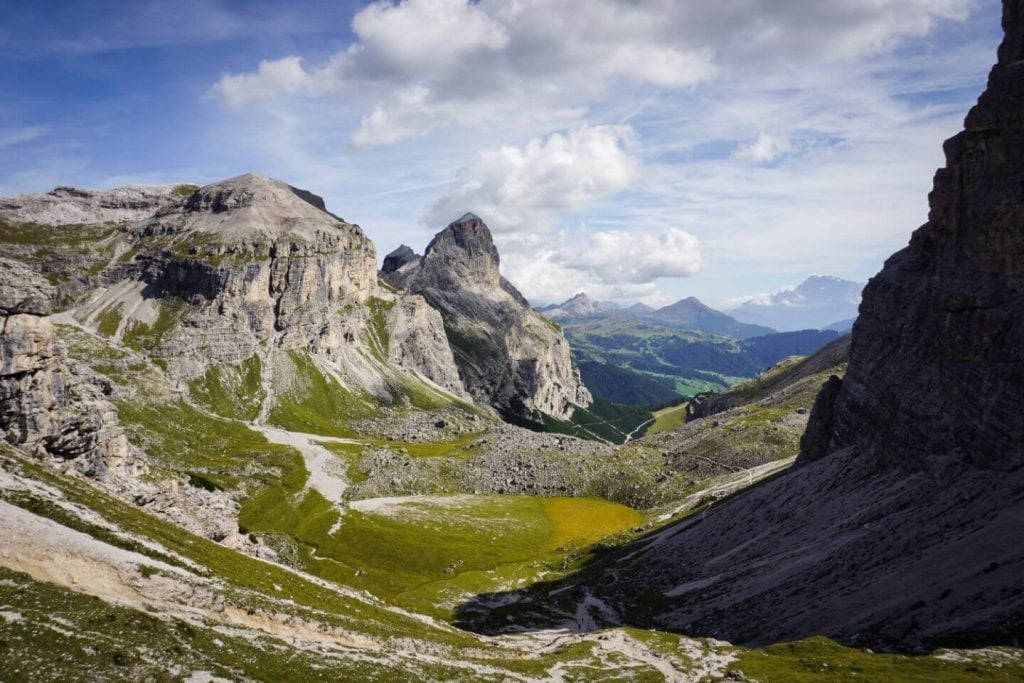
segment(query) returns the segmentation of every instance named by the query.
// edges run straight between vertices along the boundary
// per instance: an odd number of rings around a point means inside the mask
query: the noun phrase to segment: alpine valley
[[[484,219],[467,212],[436,234],[420,253],[405,245],[381,259],[364,229],[341,218],[315,193],[254,173],[204,185],[123,186],[99,191],[69,187],[0,198],[0,681],[763,681],[1024,681],[1024,261],[1024,0],[1005,0],[1003,42],[986,91],[945,149],[946,165],[935,177],[927,222],[860,293],[861,285],[822,277],[721,313],[690,297],[660,309],[601,305],[583,295],[538,311],[502,273],[500,254]]]

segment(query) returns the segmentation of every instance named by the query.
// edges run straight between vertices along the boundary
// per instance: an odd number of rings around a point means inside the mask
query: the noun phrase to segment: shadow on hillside
[[[631,566],[625,572],[626,563],[666,534],[676,538],[701,525],[704,520],[704,510],[698,510],[684,518],[664,524],[620,546],[596,545],[591,548],[591,556],[577,570],[556,580],[539,582],[514,590],[478,594],[456,607],[453,624],[461,629],[487,636],[555,630],[576,633],[586,633],[614,627],[653,629],[694,637],[713,637],[744,645],[744,639],[733,637],[728,633],[712,632],[698,628],[682,630],[667,628],[658,618],[663,602],[658,591],[643,586],[643,576],[636,576],[637,567]],[[786,471],[769,476],[713,505],[717,508],[784,476]],[[609,605],[610,596],[625,598]],[[623,613],[622,605],[628,605],[628,612]]]
[[[941,647],[977,647],[1018,644],[1024,633],[1024,596],[1018,572],[1024,565],[1014,548],[1002,542],[1018,522],[1024,499],[1013,501],[994,522],[986,494],[1024,478],[983,471],[953,472],[938,482],[931,475],[877,471],[868,459],[848,453],[781,473],[714,503],[704,516],[701,511],[648,532],[620,547],[595,546],[585,562],[566,576],[517,589],[476,595],[456,608],[454,622],[459,628],[486,635],[551,630],[580,633],[618,626],[660,630],[693,637],[710,637],[749,647],[758,647],[823,635],[847,646],[911,654]]]

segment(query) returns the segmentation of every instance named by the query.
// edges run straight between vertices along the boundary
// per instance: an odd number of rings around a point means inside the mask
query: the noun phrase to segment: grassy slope
[[[3,679],[8,682],[93,680],[98,681],[180,681],[197,671],[232,680],[240,678],[285,681],[336,681],[337,672],[324,667],[321,655],[294,650],[288,658],[281,657],[274,639],[266,638],[255,642],[178,619],[168,619],[108,603],[103,600],[32,580],[29,576],[0,568],[0,611],[7,616],[0,616],[0,648],[3,652]],[[346,677],[365,680],[399,675],[385,663],[353,662],[346,664]]]
[[[647,430],[646,434],[655,434],[660,432],[676,430],[685,423],[686,409],[686,403],[675,406],[671,406],[654,412],[655,421]]]
[[[342,516],[315,493],[309,493],[299,507],[283,506],[267,509],[261,518],[242,517],[247,530],[288,533],[300,542],[304,569],[314,574],[369,591],[382,598],[408,608],[439,616],[449,616],[441,603],[452,604],[454,599],[467,593],[521,584],[546,566],[575,566],[566,559],[586,546],[608,536],[626,531],[641,520],[639,513],[620,505],[594,499],[550,499],[508,496],[486,496],[416,499],[392,507],[391,512],[348,510]]]
[[[236,366],[214,365],[209,367],[204,375],[190,382],[189,388],[192,399],[205,408],[222,416],[242,420],[253,420],[259,415],[261,406],[266,396],[262,384],[262,366],[259,357],[255,355]]]

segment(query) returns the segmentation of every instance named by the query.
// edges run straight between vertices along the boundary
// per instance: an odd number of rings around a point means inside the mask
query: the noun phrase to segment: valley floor
[[[470,556],[463,545],[443,547],[454,540],[480,546],[477,557],[497,550],[534,556],[492,555],[475,571],[441,569],[449,579],[386,599],[320,579],[275,561],[257,559],[187,533],[96,489],[86,480],[53,472],[15,451],[3,447],[0,493],[0,630],[5,654],[2,680],[51,680],[405,680],[414,675],[425,680],[655,680],[691,682],[732,678],[767,681],[816,680],[1019,680],[1024,664],[1020,651],[1001,648],[978,651],[943,651],[927,657],[872,655],[819,639],[749,651],[722,642],[630,628],[594,629],[609,616],[600,600],[584,600],[560,629],[489,637],[462,632],[422,613],[443,614],[471,592],[531,583],[560,573],[550,560],[569,557],[565,547],[585,548],[597,539],[634,524],[657,525],[693,510],[686,503],[655,518],[603,501],[497,496],[396,497],[352,502],[345,516],[363,516],[380,525],[381,543],[413,566],[427,547],[436,546],[435,566]],[[753,473],[726,477],[716,485],[719,495],[785,467],[782,462]],[[351,542],[350,551],[379,564],[388,550]],[[307,437],[289,433],[276,436],[299,440]]]

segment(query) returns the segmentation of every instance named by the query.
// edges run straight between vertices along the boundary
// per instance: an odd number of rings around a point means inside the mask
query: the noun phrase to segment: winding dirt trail
[[[263,434],[270,442],[295,448],[301,453],[309,474],[305,490],[312,488],[343,512],[345,508],[343,504],[344,494],[350,484],[345,472],[345,466],[340,456],[316,442],[328,441],[342,443],[358,443],[357,441],[288,431],[279,428],[255,424],[249,424],[250,428]]]

